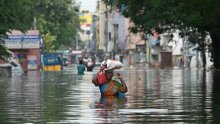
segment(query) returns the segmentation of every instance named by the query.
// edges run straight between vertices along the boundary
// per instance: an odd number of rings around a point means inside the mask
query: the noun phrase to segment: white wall
[[[168,44],[170,46],[172,46],[172,52],[173,50],[172,55],[182,55],[183,54],[181,50],[181,49],[183,46],[183,39],[179,37],[178,32],[178,30],[176,33],[173,33],[174,38],[173,36],[173,41]]]

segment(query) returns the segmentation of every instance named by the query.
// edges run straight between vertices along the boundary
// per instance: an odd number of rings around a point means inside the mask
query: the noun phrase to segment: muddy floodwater
[[[187,123],[199,124],[212,123],[220,123],[220,76],[218,71],[207,71],[196,69],[175,70],[171,69],[167,70],[158,70],[151,68],[139,68],[129,67],[118,70],[123,76],[128,88],[125,98],[117,98],[113,97],[101,98],[98,87],[95,87],[91,82],[92,76],[97,73],[97,68],[92,72],[87,72],[82,76],[77,75],[76,70],[66,69],[60,72],[42,72],[30,71],[26,73],[14,73],[11,78],[0,77],[0,123],[14,123],[18,124],[25,123],[73,123],[131,123],[129,124],[137,123],[155,123],[159,124],[168,123],[166,124],[176,123],[180,124]]]

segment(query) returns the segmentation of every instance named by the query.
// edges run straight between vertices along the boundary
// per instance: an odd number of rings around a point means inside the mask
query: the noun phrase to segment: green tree
[[[49,34],[56,37],[56,38],[52,43],[53,45],[49,48],[50,46],[46,47],[49,49],[53,49],[54,50],[58,49],[61,45],[67,46],[71,45],[75,41],[75,37],[77,33],[77,30],[79,26],[79,19],[78,15],[76,11],[77,7],[76,2],[75,4],[73,0],[63,0],[59,1],[49,0],[38,0],[33,4],[35,5],[34,12],[33,11],[35,18],[36,16],[37,24],[36,22],[37,27],[41,32],[43,34]]]
[[[161,28],[161,33],[164,32],[171,31],[174,29],[178,29],[185,33],[184,34],[188,35],[188,32],[198,32],[203,35],[210,34],[212,41],[212,55],[214,62],[214,67],[219,69],[220,67],[220,52],[220,14],[219,4],[220,6],[220,0],[104,0],[107,4],[112,5],[118,5],[119,7],[124,6],[122,14],[126,17],[130,18],[130,19],[136,26],[129,28],[133,32],[144,31],[150,33],[151,29],[157,27]]]
[[[0,0],[0,25],[0,59],[4,59],[8,57],[10,55],[7,51],[7,48],[4,47],[4,39],[7,38],[6,33],[7,32],[8,32],[12,29],[14,29],[24,31],[30,28],[31,25],[32,24],[27,22],[31,22],[32,18],[30,11],[31,11],[32,6],[32,2],[28,0]]]
[[[7,48],[0,44],[0,60],[6,60],[6,58],[10,56],[10,54],[7,50]]]
[[[76,3],[72,0],[57,0],[59,1],[53,0],[0,0],[0,12],[1,10],[0,17],[0,41],[1,39],[0,46],[1,50],[0,55],[1,58],[4,58],[8,56],[7,51],[3,45],[6,37],[6,32],[7,32],[13,29],[22,31],[24,32],[29,29],[35,29],[40,30],[43,37],[45,44],[49,43],[52,45],[46,46],[46,51],[54,51],[59,48],[62,44],[64,46],[68,46],[74,43],[77,32],[79,25],[79,19],[78,15],[76,11],[78,8]]]
[[[49,52],[56,52],[54,51],[55,47],[54,42],[56,39],[57,38],[49,33],[48,33],[44,35],[43,36],[44,46],[45,52],[51,53]]]

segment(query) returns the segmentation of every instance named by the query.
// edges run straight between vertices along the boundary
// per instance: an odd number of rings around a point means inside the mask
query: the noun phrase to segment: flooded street
[[[219,85],[214,79],[214,72],[208,71],[198,70],[157,70],[150,68],[141,68],[129,67],[118,70],[123,76],[128,87],[128,91],[125,98],[100,98],[99,87],[95,87],[91,82],[93,75],[97,73],[97,68],[92,72],[87,72],[82,76],[78,76],[75,69],[68,68],[61,72],[42,72],[30,71],[24,74],[17,73],[12,75],[12,77],[7,79],[1,77],[0,82],[0,123],[84,123],[165,123],[169,124],[172,123],[216,123],[220,121],[220,90]]]

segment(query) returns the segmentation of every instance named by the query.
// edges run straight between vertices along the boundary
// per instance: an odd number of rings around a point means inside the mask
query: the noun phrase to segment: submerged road
[[[96,74],[98,67],[95,68],[93,72],[87,72],[82,76],[78,76],[77,73],[76,66],[64,67],[64,70],[60,72],[42,72],[30,71],[27,73],[13,73],[11,78],[0,77],[0,123],[83,123],[163,123],[215,123],[220,122],[219,115],[220,117],[220,95],[218,85],[213,78],[213,71],[195,70],[159,70],[143,66],[135,67],[127,67],[118,70],[123,76],[128,87],[128,93],[126,93],[126,97],[121,99],[112,97],[104,99],[101,99],[98,87],[95,87],[91,82],[93,75]]]

